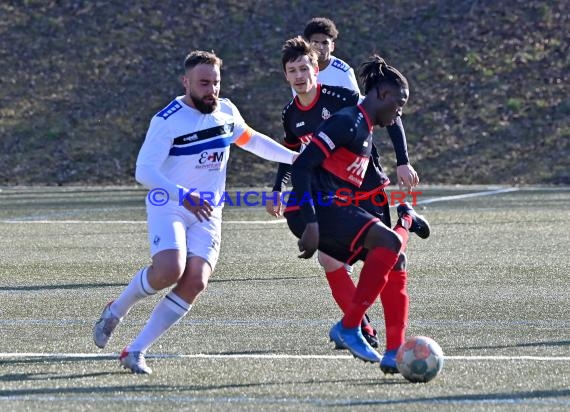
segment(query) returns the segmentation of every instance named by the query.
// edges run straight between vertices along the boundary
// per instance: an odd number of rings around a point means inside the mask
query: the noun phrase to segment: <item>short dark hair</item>
[[[309,57],[310,63],[314,66],[318,66],[318,56],[314,49],[312,49],[307,41],[300,36],[298,36],[287,40],[284,44],[282,48],[282,62],[283,70],[285,70],[286,63],[295,61],[299,58],[305,55]]]
[[[220,58],[216,56],[214,52],[203,51],[199,50],[196,50],[189,53],[186,57],[184,61],[184,66],[185,72],[193,68],[199,64],[205,64],[216,65],[221,68],[223,62]]]
[[[387,64],[383,58],[378,55],[372,55],[369,60],[361,64],[360,68],[359,77],[361,82],[364,86],[364,94],[367,94],[376,87],[383,83],[388,83],[401,88],[409,88],[407,79],[395,68]]]
[[[313,34],[323,34],[329,37],[334,41],[338,38],[339,33],[334,22],[328,18],[322,17],[315,17],[308,21],[304,29],[303,35],[308,41]]]

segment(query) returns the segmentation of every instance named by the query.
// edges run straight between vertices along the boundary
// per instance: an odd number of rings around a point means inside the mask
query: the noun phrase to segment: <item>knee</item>
[[[402,247],[402,238],[395,232],[391,230],[388,230],[383,240],[384,240],[384,244],[383,246],[396,252],[400,251]]]
[[[154,278],[157,283],[161,284],[162,288],[170,286],[178,282],[184,272],[184,265],[180,262],[175,261],[171,261],[165,262],[163,261],[158,264],[153,264],[153,271],[155,274]]]
[[[202,293],[207,287],[207,282],[205,278],[203,277],[190,277],[185,283],[185,287],[187,291],[188,292],[192,295],[196,296]]]
[[[400,253],[398,260],[395,265],[394,268],[394,270],[402,271],[406,270],[407,258],[404,252]]]
[[[318,260],[321,266],[324,268],[325,272],[331,272],[336,270],[343,266],[343,264],[335,259],[319,251],[318,256]]]
[[[376,247],[383,247],[391,250],[398,254],[401,249],[402,245],[402,239],[397,233],[390,229],[382,225],[374,225],[370,230],[365,239],[365,247],[370,250]]]

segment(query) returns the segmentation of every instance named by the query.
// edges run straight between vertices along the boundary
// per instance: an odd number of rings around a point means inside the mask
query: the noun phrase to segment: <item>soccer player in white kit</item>
[[[218,259],[221,233],[221,219],[226,178],[226,170],[231,144],[235,144],[265,159],[291,164],[297,154],[248,126],[233,103],[229,99],[219,98],[222,60],[212,52],[194,51],[185,58],[183,80],[185,95],[176,97],[171,103],[153,117],[138,156],[136,167],[136,180],[149,189],[146,200],[148,232],[152,264],[139,270],[120,296],[105,307],[93,330],[94,343],[100,348],[105,347],[113,331],[136,302],[165,288],[175,285],[156,306],[141,332],[122,352],[119,358],[121,365],[135,373],[151,374],[152,370],[146,365],[145,352],[165,332],[187,314],[195,300],[205,289]],[[200,193],[208,193],[207,197],[201,197]]]
[[[303,37],[309,42],[311,46],[318,54],[318,70],[317,77],[318,83],[333,86],[340,86],[360,93],[354,70],[349,64],[339,58],[331,55],[335,48],[335,42],[339,34],[335,24],[332,20],[322,17],[315,17],[308,21],[303,32]],[[292,88],[293,96],[297,93]]]

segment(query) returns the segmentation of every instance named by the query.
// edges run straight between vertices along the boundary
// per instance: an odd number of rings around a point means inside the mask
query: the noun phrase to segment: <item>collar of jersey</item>
[[[294,99],[296,105],[299,110],[304,111],[308,111],[312,109],[316,104],[318,101],[320,97],[321,91],[321,84],[317,82],[317,92],[314,99],[313,100],[308,106],[303,106],[300,102],[298,95],[296,95]]]

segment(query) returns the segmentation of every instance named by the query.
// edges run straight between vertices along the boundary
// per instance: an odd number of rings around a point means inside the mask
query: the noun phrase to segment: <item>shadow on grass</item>
[[[99,377],[124,373],[120,371],[115,372],[100,372],[80,374],[59,375],[52,373],[26,373],[6,374],[0,376],[0,382],[19,382],[28,381],[51,380],[64,380]]]
[[[4,359],[0,361],[0,366],[5,365],[17,365],[40,364],[66,363],[70,362],[101,361],[118,360],[119,354],[117,354],[94,356],[83,356],[79,355],[75,356],[60,356],[54,355],[49,357],[39,356],[31,356],[24,358],[19,357],[10,359]],[[3,375],[0,375],[0,382],[2,379]]]
[[[172,393],[179,399],[184,396],[196,396],[196,392],[264,387],[264,388],[272,386],[282,388],[288,385],[300,386],[330,384],[340,384],[358,387],[366,385],[389,385],[405,383],[400,379],[382,379],[378,380],[364,379],[311,379],[311,380],[260,382],[211,385],[149,385],[144,382],[134,385],[118,385],[87,387],[29,388],[0,390],[0,397],[15,397],[39,395],[49,395],[54,394],[61,395],[61,400],[65,400],[65,395],[84,394],[99,395],[116,393],[127,397],[131,394],[144,394],[148,397],[160,396],[161,399],[168,399],[168,393]],[[65,375],[60,375],[40,373],[36,374],[12,374],[9,381],[31,380],[36,381],[42,380],[90,378],[99,376],[124,374],[131,375],[127,372],[96,373]],[[293,401],[295,403],[314,403],[323,404],[322,400],[314,400],[309,399]],[[252,400],[256,403],[265,398]],[[156,396],[153,392],[161,394]]]
[[[347,380],[310,380],[312,381],[262,382],[246,384],[206,385],[190,385],[186,386],[164,385],[151,385],[143,383],[130,385],[117,385],[90,387],[44,388],[9,389],[0,391],[0,397],[25,397],[28,401],[30,396],[57,395],[60,401],[65,401],[68,396],[76,395],[107,396],[113,400],[112,394],[120,395],[122,400],[127,398],[141,402],[156,401],[194,402],[215,402],[216,398],[200,392],[230,389],[238,389],[273,386],[282,387],[289,384],[298,385],[336,383],[346,384]],[[556,402],[555,398],[565,398],[570,396],[570,390],[566,389],[559,390],[543,390],[519,392],[489,393],[467,395],[463,394],[457,395],[412,398],[394,399],[346,399],[329,401],[321,398],[303,398],[297,399],[293,397],[282,398],[259,396],[245,398],[241,396],[237,397],[219,396],[220,401],[227,403],[256,404],[269,404],[280,403],[317,406],[322,407],[348,407],[378,405],[407,405],[436,404],[443,405],[464,404],[472,406],[482,404],[489,406],[502,404],[514,406],[527,402],[541,404],[548,404],[554,406],[568,403],[562,399]],[[395,383],[391,381],[376,381],[376,385]],[[365,380],[353,380],[355,385],[362,386]],[[408,383],[399,379],[398,384]]]
[[[64,284],[42,285],[36,285],[14,286],[1,286],[0,291],[29,291],[52,290],[56,290],[61,289],[66,290],[83,289],[96,288],[109,287],[122,286],[126,286],[126,283],[97,283],[93,284]]]

